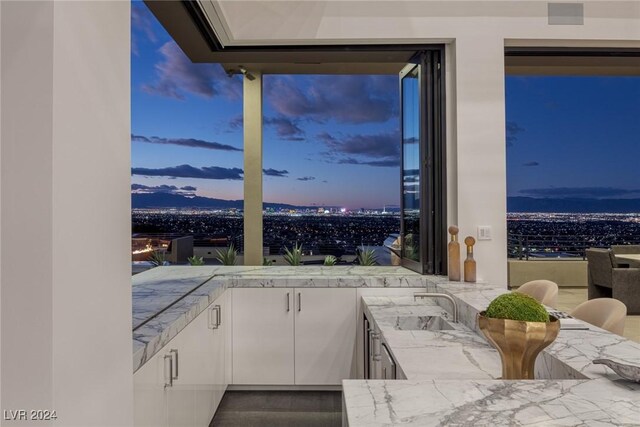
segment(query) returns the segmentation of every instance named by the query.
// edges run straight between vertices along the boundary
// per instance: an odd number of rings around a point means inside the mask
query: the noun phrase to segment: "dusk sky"
[[[399,203],[399,157],[398,76],[298,76],[268,75],[264,78],[264,201],[303,205],[332,205],[350,208],[378,208]],[[242,83],[239,76],[229,78],[218,64],[192,64],[143,4],[134,1],[132,12],[132,192],[168,192],[226,199],[242,199],[243,188]],[[581,196],[586,197],[640,197],[640,77],[593,78],[579,77],[507,77],[507,148],[508,194],[541,197]]]

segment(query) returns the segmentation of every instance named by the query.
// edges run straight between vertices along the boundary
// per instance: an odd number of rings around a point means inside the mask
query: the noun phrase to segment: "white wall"
[[[1,234],[2,331],[1,364],[2,409],[56,409],[58,416],[55,426],[110,426],[131,425],[133,417],[130,262],[130,4],[126,2],[1,2],[1,50]]]

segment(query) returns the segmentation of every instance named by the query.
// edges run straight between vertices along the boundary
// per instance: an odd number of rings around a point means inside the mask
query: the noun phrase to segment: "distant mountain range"
[[[219,209],[243,209],[243,200],[228,200],[198,196],[188,197],[181,195],[166,193],[131,193],[132,208],[136,209],[153,208],[196,208]],[[278,203],[264,203],[264,208],[283,209],[317,209],[319,206],[301,206]]]
[[[633,213],[640,212],[640,199],[617,199],[551,198],[513,197],[507,197],[507,212],[546,212],[550,213],[557,212],[593,213]],[[132,208],[174,208],[243,209],[243,200],[228,200],[198,196],[188,197],[181,195],[165,193],[132,193]],[[317,209],[319,206],[303,206],[279,203],[264,203],[264,208],[281,209]],[[327,208],[336,206],[323,206]]]
[[[640,199],[602,199],[580,198],[542,198],[520,197],[507,197],[507,212],[540,212],[549,213],[560,212],[583,213],[635,213],[640,212]]]

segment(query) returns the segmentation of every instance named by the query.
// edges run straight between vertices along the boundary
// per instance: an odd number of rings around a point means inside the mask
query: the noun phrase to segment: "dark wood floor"
[[[341,392],[326,391],[227,391],[209,427],[291,427],[295,426],[308,427],[341,427],[341,421],[342,401]]]

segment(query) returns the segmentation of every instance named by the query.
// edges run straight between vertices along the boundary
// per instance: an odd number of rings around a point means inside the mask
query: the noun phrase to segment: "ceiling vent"
[[[548,25],[584,25],[584,3],[548,3]]]

